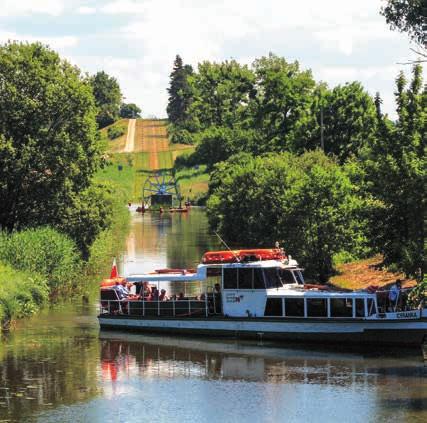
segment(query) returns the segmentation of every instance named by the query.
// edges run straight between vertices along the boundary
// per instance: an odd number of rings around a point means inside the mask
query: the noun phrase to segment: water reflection
[[[157,213],[133,214],[131,230],[127,240],[127,246],[126,259],[130,261],[128,268],[132,271],[150,271],[156,268],[192,268],[198,264],[205,251],[219,248],[218,238],[209,233],[206,214],[202,209],[192,208],[189,213],[163,214]]]

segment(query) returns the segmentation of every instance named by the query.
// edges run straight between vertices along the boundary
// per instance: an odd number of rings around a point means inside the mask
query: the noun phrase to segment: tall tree
[[[169,96],[167,110],[169,121],[175,125],[182,126],[188,116],[188,110],[192,100],[191,88],[188,80],[189,76],[193,74],[193,68],[189,65],[184,65],[181,57],[177,55],[174,62],[173,69],[170,75],[170,85],[168,89]]]
[[[11,230],[29,226],[46,224],[56,221],[61,210],[73,203],[80,193],[90,186],[91,179],[100,162],[100,152],[97,138],[95,117],[96,109],[89,81],[81,75],[79,70],[65,61],[61,60],[57,53],[38,43],[28,44],[12,42],[0,47],[0,227]]]
[[[377,217],[376,236],[375,240],[378,247],[384,254],[386,263],[402,269],[409,275],[413,275],[420,269],[425,273],[425,221],[427,217],[427,198],[426,194],[427,178],[427,91],[422,82],[422,67],[418,65],[413,68],[413,77],[409,86],[403,73],[400,73],[396,81],[396,99],[398,118],[394,125],[381,114],[379,97],[377,97],[378,131],[376,139],[365,162],[373,194],[383,203]]]
[[[96,118],[99,128],[102,128],[112,123],[118,119],[122,99],[122,95],[119,84],[115,78],[110,76],[103,71],[98,72],[91,78],[91,82],[96,105],[98,108],[98,113]]]
[[[199,122],[201,129],[205,129],[211,126],[221,127],[222,126],[230,128],[240,124],[243,117],[242,113],[247,107],[255,79],[253,72],[245,65],[241,65],[234,60],[218,63],[204,62],[198,65],[198,72],[192,80],[194,88],[194,101],[191,108],[191,112],[195,115]]]
[[[69,234],[78,244],[84,257],[87,257],[89,247],[99,232],[109,226],[112,201],[105,187],[92,187],[91,182],[93,174],[99,167],[101,157],[96,128],[96,108],[89,80],[81,75],[79,70],[63,60],[54,52],[40,44],[8,43],[0,48],[0,229],[13,230],[43,225],[52,225]]]
[[[381,14],[385,17],[387,22],[391,27],[392,29],[396,29],[402,32],[406,32],[410,37],[413,40],[425,49],[427,45],[427,5],[425,0],[387,0],[387,4],[381,8]]]
[[[253,100],[250,105],[252,118],[250,125],[258,130],[260,139],[258,144],[260,152],[291,150],[293,141],[301,135],[301,129],[306,125],[310,115],[310,108],[315,87],[315,83],[310,70],[300,70],[299,62],[289,63],[283,58],[271,54],[267,57],[263,57],[254,62],[254,69],[256,76],[256,92],[251,95]]]

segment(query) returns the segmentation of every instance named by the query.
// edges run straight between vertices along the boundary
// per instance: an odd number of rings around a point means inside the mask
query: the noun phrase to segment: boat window
[[[321,299],[315,298],[317,299],[307,299],[307,313],[308,317],[327,317],[327,300],[325,299]]]
[[[268,298],[266,304],[265,312],[264,315],[267,316],[281,316],[283,315],[282,306],[282,298]]]
[[[237,289],[237,269],[233,268],[224,268],[223,271],[223,275],[224,289]]]
[[[281,280],[283,284],[294,284],[295,282],[293,275],[293,273],[289,270],[280,269],[279,272]]]
[[[355,301],[356,304],[355,305],[356,310],[355,311],[355,316],[358,317],[365,317],[364,300],[363,298],[357,298]]]
[[[286,298],[285,301],[285,315],[291,317],[304,317],[304,299],[302,298]]]
[[[370,316],[376,313],[375,304],[373,299],[371,298],[370,297],[367,301],[368,316]]]
[[[253,269],[251,268],[239,268],[238,271],[238,288],[241,289],[252,289],[252,283]]]
[[[263,277],[261,269],[254,269],[254,279],[253,281],[254,285],[254,289],[265,289]]]
[[[296,270],[293,272],[298,284],[304,284],[304,278],[302,272],[300,270]]]
[[[331,298],[330,303],[331,313],[331,317],[352,317],[352,299],[350,298]]]
[[[282,287],[282,284],[279,276],[278,269],[279,268],[265,268],[264,271],[265,278],[266,284],[266,288],[277,288]]]

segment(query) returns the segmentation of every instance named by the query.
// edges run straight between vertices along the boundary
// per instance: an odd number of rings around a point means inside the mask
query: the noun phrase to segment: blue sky
[[[416,56],[410,51],[411,45],[406,35],[390,31],[379,11],[383,1],[377,0],[255,0],[0,0],[0,43],[9,40],[39,40],[49,45],[65,58],[91,74],[102,69],[119,80],[126,102],[136,102],[143,110],[144,116],[164,117],[167,100],[166,90],[173,61],[177,53],[194,66],[204,60],[218,61],[233,58],[243,63],[251,64],[255,58],[267,55],[270,51],[291,61],[298,60],[303,68],[311,68],[315,79],[325,81],[331,86],[359,79],[372,95],[378,90],[383,98],[385,111],[395,117],[393,95],[395,78],[400,70],[410,72],[410,67],[398,64]]]

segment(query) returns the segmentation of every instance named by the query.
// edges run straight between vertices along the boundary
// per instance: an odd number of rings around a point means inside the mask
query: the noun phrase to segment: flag
[[[118,274],[116,262],[116,258],[114,258],[113,261],[110,277],[110,279],[117,278],[118,276]]]

